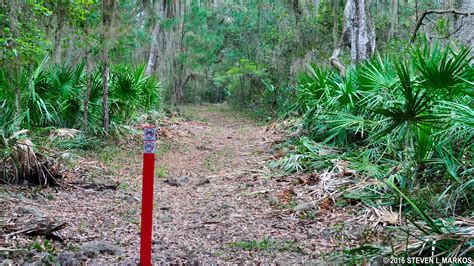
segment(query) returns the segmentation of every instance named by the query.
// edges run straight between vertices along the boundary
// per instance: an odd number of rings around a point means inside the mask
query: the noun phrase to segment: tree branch
[[[330,58],[330,64],[335,67],[338,71],[341,77],[345,77],[345,66],[340,62],[338,58],[341,52],[341,48],[336,48],[333,52],[331,57]]]
[[[339,57],[341,53],[343,48],[346,46],[350,46],[349,33],[349,17],[350,5],[350,1],[347,1],[345,5],[344,12],[342,29],[342,33],[341,34],[340,39],[337,45],[334,49],[332,54],[329,60],[330,64],[337,69],[341,77],[345,77],[346,68],[345,67],[339,60],[338,56]]]
[[[415,41],[417,33],[422,24],[425,17],[430,14],[451,14],[465,16],[469,16],[474,15],[474,12],[464,12],[453,9],[448,9],[450,10],[425,10],[420,17],[417,23],[413,32],[412,37],[410,42],[412,43]]]

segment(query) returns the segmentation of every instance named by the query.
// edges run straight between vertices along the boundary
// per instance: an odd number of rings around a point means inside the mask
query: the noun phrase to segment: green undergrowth
[[[138,133],[135,129],[129,125],[155,119],[161,115],[160,111],[162,106],[161,86],[156,78],[145,75],[144,65],[135,66],[113,65],[108,82],[109,89],[108,106],[110,119],[109,132],[103,130],[103,84],[100,65],[89,77],[85,69],[85,61],[70,65],[49,63],[49,59],[46,57],[30,70],[19,73],[18,85],[21,89],[21,94],[15,95],[15,90],[8,81],[8,74],[5,69],[0,71],[0,173],[0,182],[13,182],[30,179],[32,175],[41,175],[40,170],[31,170],[30,168],[40,168],[40,164],[52,156],[54,158],[59,151],[64,152],[96,150],[103,148],[105,142]],[[84,98],[88,98],[88,111],[86,120]],[[88,95],[87,83],[90,78],[90,91]],[[30,162],[26,163],[25,156],[29,156]]]
[[[343,168],[352,181],[352,185],[340,187],[342,197],[348,204],[369,206],[373,208],[390,208],[401,211],[402,219],[395,224],[381,226],[384,232],[395,236],[377,245],[369,243],[339,255],[345,260],[368,261],[380,255],[429,257],[434,256],[472,256],[474,246],[473,225],[474,183],[472,177],[474,173],[473,157],[474,127],[473,95],[474,73],[469,49],[426,43],[422,46],[412,47],[406,59],[393,56],[375,56],[370,60],[348,69],[344,77],[332,71],[311,65],[306,73],[300,75],[286,114],[287,119],[292,118],[291,134],[287,141],[277,147],[286,152],[285,156],[269,164],[281,174],[304,172],[324,172],[338,174]]]

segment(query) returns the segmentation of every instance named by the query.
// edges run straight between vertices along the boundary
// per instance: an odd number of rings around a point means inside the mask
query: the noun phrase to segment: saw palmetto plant
[[[8,73],[2,69],[0,73],[0,126],[1,146],[0,162],[11,164],[1,169],[9,169],[10,173],[0,174],[0,181],[6,177],[16,179],[27,174],[20,175],[18,169],[30,169],[29,165],[22,165],[34,160],[19,160],[20,156],[15,156],[20,150],[17,139],[15,133],[27,129],[31,132],[45,128],[62,128],[79,129],[83,126],[84,112],[84,97],[86,92],[87,80],[84,61],[73,66],[50,64],[48,67],[48,57],[45,57],[34,69],[31,73],[25,72],[20,75],[21,79],[18,82],[18,90],[9,86]],[[127,130],[126,124],[138,112],[146,112],[159,109],[161,104],[160,83],[153,77],[144,76],[144,66],[134,68],[124,67],[115,69],[111,75],[110,84],[111,91],[109,99],[112,131],[119,134]],[[88,127],[90,132],[102,135],[103,85],[100,67],[91,74],[91,84],[88,105]],[[77,147],[86,145],[83,140],[93,139],[81,135],[77,138],[81,141],[71,146]],[[32,147],[28,147],[28,151],[33,151]],[[25,137],[30,143],[35,142]]]
[[[384,185],[374,186],[357,186],[344,193],[348,198],[363,201],[372,206],[387,205],[395,207],[399,198],[404,204],[404,209],[417,231],[409,234],[411,245],[399,246],[395,253],[399,254],[403,251],[411,254],[417,251],[421,254],[431,246],[440,254],[453,255],[464,255],[474,247],[474,241],[463,232],[472,228],[446,223],[472,207],[472,176],[474,172],[473,157],[474,115],[472,101],[472,67],[469,49],[427,44],[412,49],[408,59],[376,56],[372,59],[350,69],[344,78],[335,73],[310,66],[308,72],[300,76],[292,109],[300,112],[308,137],[295,143],[296,148],[274,165],[287,172],[319,169],[325,158],[307,146],[309,142],[314,147],[314,142],[339,149],[330,156],[350,161],[359,174],[364,177],[364,184],[372,184],[366,180],[374,179]],[[439,202],[428,202],[426,198],[415,196],[421,188],[439,196]],[[427,209],[434,206],[440,210],[435,219]]]

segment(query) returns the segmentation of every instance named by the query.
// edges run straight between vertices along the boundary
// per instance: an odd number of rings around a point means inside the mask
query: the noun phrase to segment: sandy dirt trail
[[[340,238],[345,236],[344,222],[348,217],[343,213],[319,212],[309,219],[291,213],[291,183],[278,181],[271,178],[271,172],[264,166],[275,152],[273,142],[280,137],[261,125],[230,109],[225,105],[186,106],[182,112],[187,119],[176,118],[159,130],[161,135],[156,156],[153,249],[153,262],[180,263],[210,263],[269,262],[298,263],[323,260],[330,251],[338,249]],[[68,226],[61,232],[66,240],[58,257],[64,261],[84,261],[97,263],[112,262],[137,263],[139,256],[139,246],[142,149],[140,140],[124,142],[104,149],[96,158],[99,165],[93,166],[106,168],[110,179],[120,183],[116,190],[79,189],[57,190],[51,189],[38,193],[31,206],[46,215],[67,222]],[[94,245],[98,240],[113,245],[110,252],[105,248],[103,252],[89,256],[78,256],[74,254],[84,249],[84,245]],[[84,161],[84,164],[94,164],[94,161]],[[10,210],[18,212],[14,205]]]

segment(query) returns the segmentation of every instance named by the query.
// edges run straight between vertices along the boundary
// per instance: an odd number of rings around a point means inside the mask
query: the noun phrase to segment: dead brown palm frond
[[[335,166],[338,170],[341,175],[346,176],[354,176],[356,175],[356,171],[349,168],[349,164],[351,164],[347,161],[338,159],[334,162]]]
[[[348,189],[356,191],[361,191],[367,188],[368,187],[377,187],[381,188],[386,187],[386,183],[377,179],[371,178],[366,178],[368,177],[361,179],[360,180]]]
[[[79,130],[71,128],[59,128],[51,130],[49,137],[50,139],[63,138],[70,139],[76,137],[80,132]]]
[[[401,218],[399,213],[393,211],[391,206],[389,207],[382,206],[376,207],[367,206],[367,208],[365,211],[365,218],[366,222],[371,224],[371,225],[375,227],[382,226],[393,226],[401,224]]]
[[[17,183],[20,181],[41,185],[57,184],[57,177],[60,176],[58,164],[50,158],[36,152],[34,143],[24,135],[28,134],[28,130],[21,130],[12,134],[9,138],[5,138],[4,142],[5,146],[8,150],[8,152],[4,154],[2,160],[0,161],[1,181],[11,183]]]
[[[23,138],[12,143],[12,151],[10,157],[14,165],[15,171],[16,173],[15,178],[25,178],[30,176],[34,173],[40,170],[38,159],[34,150],[33,149],[34,145],[30,139]]]
[[[80,131],[76,129],[68,128],[53,128],[55,129],[51,129],[46,143],[51,144],[58,140],[70,140],[74,139],[79,135]]]
[[[319,175],[319,182],[317,185],[310,187],[313,191],[308,194],[311,196],[316,196],[317,200],[320,200],[328,196],[332,198],[333,200],[342,193],[341,188],[353,182],[350,178],[346,178],[342,177],[338,174],[333,172],[325,172]]]
[[[472,247],[464,250],[461,248],[468,243],[474,241],[474,227],[470,226],[456,232],[433,235],[428,235],[417,238],[412,238],[405,243],[397,245],[394,249],[394,254],[400,254],[408,252],[409,256],[419,256],[422,254],[428,254],[436,252],[437,256],[449,257],[466,255]],[[455,243],[449,245],[449,250],[443,250],[443,246],[445,242]]]
[[[401,237],[398,245],[393,248],[393,255],[406,254],[409,256],[456,257],[464,256],[473,250],[474,236],[474,220],[462,217],[452,217],[456,220],[446,219],[437,219],[436,222],[441,231],[436,232],[432,230],[432,225],[423,221],[412,222],[412,224],[408,224],[406,228],[402,229],[407,235]]]

